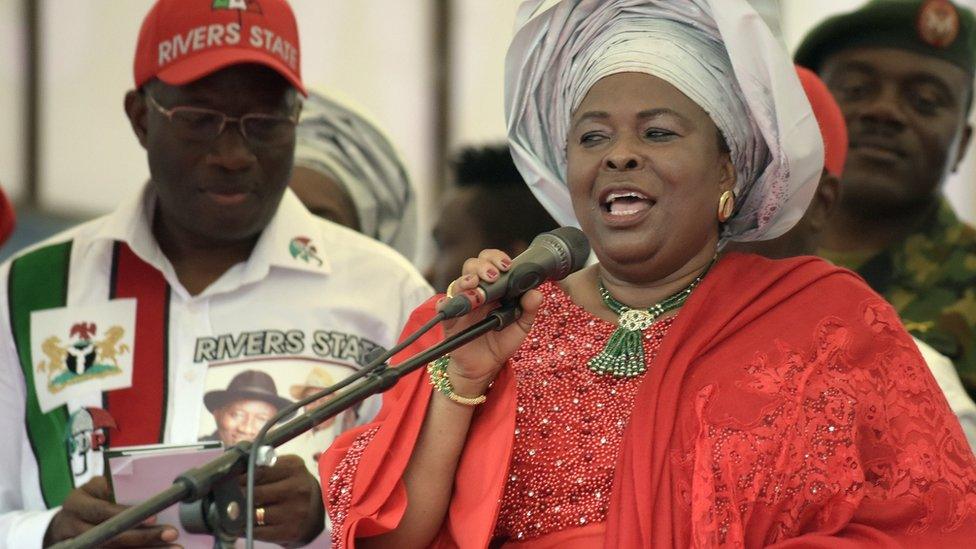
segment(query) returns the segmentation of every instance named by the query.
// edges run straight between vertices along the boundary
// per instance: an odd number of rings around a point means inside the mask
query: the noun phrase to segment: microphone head
[[[536,236],[526,250],[513,259],[510,270],[504,273],[493,283],[481,282],[479,286],[484,302],[518,299],[527,291],[538,286],[547,280],[560,280],[583,267],[589,257],[590,249],[586,236],[579,229],[566,226]],[[465,295],[457,295],[437,308],[448,318],[462,316],[471,310],[471,304]]]
[[[531,246],[542,245],[557,255],[559,259],[557,270],[551,278],[555,280],[560,280],[570,274],[579,270],[585,265],[590,253],[590,247],[587,239],[583,232],[576,227],[564,226],[538,235],[533,241]]]
[[[575,272],[584,267],[591,253],[591,249],[586,236],[580,229],[570,226],[563,226],[552,231],[553,234],[564,241],[569,249],[572,263],[570,272]]]

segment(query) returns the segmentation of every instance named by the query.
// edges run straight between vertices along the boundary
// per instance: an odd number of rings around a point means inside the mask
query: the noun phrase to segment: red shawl
[[[641,387],[623,443],[605,535],[605,547],[829,547],[960,546],[976,538],[976,461],[936,384],[890,306],[854,275],[811,257],[775,262],[754,256],[732,254],[719,262],[696,290],[669,331]],[[349,449],[362,452],[347,492],[337,505],[338,486],[326,498],[340,545],[352,546],[356,536],[376,535],[396,527],[407,503],[401,479],[422,422],[431,391],[424,375],[417,372],[388,393],[376,422],[340,436],[319,463],[323,479],[340,478]],[[472,425],[458,469],[454,498],[435,547],[485,547],[490,541],[511,453],[515,402],[515,385],[507,367],[500,375]],[[412,326],[430,317],[433,301],[418,310]]]

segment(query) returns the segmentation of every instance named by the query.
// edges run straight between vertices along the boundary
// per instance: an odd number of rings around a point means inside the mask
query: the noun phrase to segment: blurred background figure
[[[454,278],[467,258],[476,257],[482,249],[497,248],[514,257],[524,251],[535,236],[558,226],[533,195],[522,179],[513,162],[507,144],[502,143],[462,149],[453,160],[454,184],[445,194],[433,230],[435,248],[433,261],[425,276],[437,292],[443,292]]]
[[[772,240],[749,242],[732,242],[726,248],[727,252],[735,251],[756,254],[775,259],[806,255],[815,255],[843,190],[840,185],[848,150],[847,128],[839,106],[824,83],[810,70],[797,66],[796,70],[817,119],[824,142],[825,155],[824,170],[816,192],[804,216],[790,231]],[[951,360],[934,349],[929,345],[915,338],[916,343],[928,366],[962,426],[971,448],[976,452],[976,404],[966,393]]]
[[[857,272],[876,290],[893,304],[911,333],[952,359],[969,394],[976,398],[976,230],[961,220],[942,192],[947,178],[958,169],[968,149],[972,131],[969,120],[976,63],[976,19],[970,10],[946,0],[872,0],[856,11],[826,19],[805,37],[795,54],[796,62],[818,73],[837,100],[846,121],[850,142],[839,205],[824,234],[820,255]]]
[[[386,135],[364,114],[323,94],[312,91],[304,103],[298,130],[294,167],[290,187],[312,213],[353,229],[387,244],[412,261],[414,256],[417,236],[417,205],[414,191],[401,158]]]

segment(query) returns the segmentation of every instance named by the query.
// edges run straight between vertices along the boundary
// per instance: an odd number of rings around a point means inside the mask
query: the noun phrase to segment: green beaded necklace
[[[633,377],[644,373],[647,368],[644,355],[642,340],[642,332],[649,327],[662,315],[683,305],[694,289],[700,282],[713,264],[714,258],[707,268],[693,281],[688,286],[646,309],[633,309],[616,300],[604,286],[602,279],[598,278],[599,291],[605,305],[619,316],[618,327],[609,338],[603,350],[588,362],[589,369],[599,375],[610,373],[615,377]]]

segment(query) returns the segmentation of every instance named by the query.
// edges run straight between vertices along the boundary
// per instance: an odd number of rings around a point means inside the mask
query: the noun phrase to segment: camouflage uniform
[[[976,229],[960,221],[946,201],[942,199],[937,209],[921,223],[917,231],[863,262],[852,263],[840,255],[828,252],[821,254],[840,265],[856,270],[871,286],[893,304],[910,332],[952,360],[970,397],[976,398]]]

